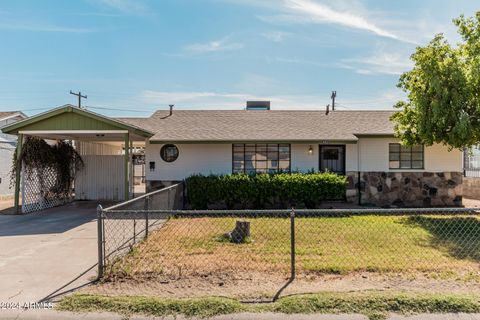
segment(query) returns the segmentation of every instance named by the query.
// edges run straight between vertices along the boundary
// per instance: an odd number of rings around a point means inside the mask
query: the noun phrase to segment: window
[[[245,173],[249,174],[260,173],[265,173],[290,172],[290,144],[233,144],[232,155],[233,162],[232,169],[232,173]]]
[[[166,162],[171,162],[175,161],[178,157],[179,153],[178,149],[175,145],[171,144],[166,144],[161,148],[160,153],[161,158]]]
[[[414,146],[404,146],[400,144],[396,143],[390,143],[389,146],[389,169],[424,169],[424,148],[422,145]]]

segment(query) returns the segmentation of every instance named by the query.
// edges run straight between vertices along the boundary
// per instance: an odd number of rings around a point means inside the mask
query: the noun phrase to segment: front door
[[[319,156],[320,157],[319,164],[320,171],[327,171],[336,173],[340,175],[345,175],[345,145],[320,145],[320,149]]]

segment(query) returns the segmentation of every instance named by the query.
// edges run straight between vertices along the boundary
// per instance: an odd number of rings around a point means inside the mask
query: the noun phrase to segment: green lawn
[[[331,218],[296,218],[296,266],[300,273],[317,272],[345,274],[358,271],[387,272],[414,272],[446,274],[471,277],[479,274],[480,250],[480,221],[479,217],[459,216],[423,216],[419,217],[403,216],[352,216]],[[290,263],[290,220],[277,218],[260,218],[248,219],[251,223],[251,237],[247,243],[234,244],[227,241],[221,236],[234,228],[236,218],[206,218],[183,218],[171,219],[159,230],[152,232],[148,240],[140,244],[128,255],[111,266],[111,271],[120,271],[129,275],[162,274],[200,275],[215,272],[279,272],[288,274]]]

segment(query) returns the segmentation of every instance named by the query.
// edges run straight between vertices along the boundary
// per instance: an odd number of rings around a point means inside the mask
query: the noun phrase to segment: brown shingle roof
[[[21,112],[19,111],[0,111],[0,120],[4,118],[8,117],[15,114],[21,114]]]
[[[173,115],[169,117],[169,111],[157,111],[149,118],[118,118],[120,120],[148,130],[155,133],[150,141],[177,142],[186,141],[190,142],[239,141],[299,141],[336,140],[357,140],[355,134],[374,135],[393,135],[393,125],[389,119],[394,111],[334,111],[327,115],[322,111],[298,111],[276,110],[262,111],[254,110],[174,110]]]

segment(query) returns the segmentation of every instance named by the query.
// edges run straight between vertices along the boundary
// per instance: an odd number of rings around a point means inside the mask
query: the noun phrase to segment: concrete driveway
[[[50,209],[37,213],[19,216],[9,215],[0,215],[0,302],[35,302],[64,291],[87,284],[96,276],[97,251],[96,232],[96,203],[90,202],[74,202],[65,206]]]

